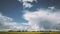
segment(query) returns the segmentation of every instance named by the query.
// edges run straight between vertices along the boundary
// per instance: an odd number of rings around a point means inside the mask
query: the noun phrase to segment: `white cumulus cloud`
[[[37,2],[37,0],[19,0],[17,1],[23,2],[23,7],[26,8],[30,8],[34,5],[30,4],[34,1]]]
[[[34,31],[42,31],[40,30],[47,31],[51,31],[49,30],[54,31],[60,31],[60,11],[59,13],[60,9],[59,11],[55,10],[57,12],[50,12],[53,11],[52,9],[48,10],[42,10],[40,9],[34,12],[31,12],[27,10],[27,11],[24,12],[23,17],[23,18],[29,22],[25,23],[20,23],[14,22],[12,18],[5,16],[3,16],[0,12],[0,31],[4,31],[13,30],[21,30]]]
[[[4,31],[15,30],[29,30],[26,28],[30,27],[28,25],[28,23],[20,23],[14,22],[12,18],[5,16],[3,16],[0,12],[0,31]]]
[[[25,20],[26,19],[28,21],[29,24],[31,26],[33,31],[38,31],[38,30],[51,30],[51,31],[56,31],[60,29],[59,27],[60,27],[60,25],[57,27],[57,24],[59,24],[60,23],[60,12],[54,12],[53,13],[48,10],[40,10],[40,9],[38,11],[35,11],[35,12],[26,11],[26,13],[23,15]],[[57,27],[57,28],[56,27]]]

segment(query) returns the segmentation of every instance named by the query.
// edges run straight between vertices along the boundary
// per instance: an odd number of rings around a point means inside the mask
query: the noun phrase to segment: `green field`
[[[0,32],[0,34],[60,34],[60,32]]]

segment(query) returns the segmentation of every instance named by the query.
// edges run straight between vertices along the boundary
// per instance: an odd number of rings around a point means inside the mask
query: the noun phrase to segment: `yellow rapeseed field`
[[[0,34],[60,34],[60,32],[0,32]]]

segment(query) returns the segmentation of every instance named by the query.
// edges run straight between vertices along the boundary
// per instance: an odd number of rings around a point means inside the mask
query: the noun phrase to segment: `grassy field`
[[[60,34],[60,32],[0,32],[0,34]]]
[[[60,32],[0,32],[0,34],[60,34]]]

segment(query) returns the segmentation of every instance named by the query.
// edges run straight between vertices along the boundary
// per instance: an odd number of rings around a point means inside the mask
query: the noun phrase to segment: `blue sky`
[[[25,21],[22,17],[23,13],[23,9],[24,11],[22,2],[20,2],[17,0],[0,0],[0,12],[7,16],[12,18],[16,21],[18,22],[22,22]],[[37,2],[34,2],[34,1],[30,3],[33,4],[33,7],[29,8],[24,8],[31,11],[35,11],[40,8],[45,8],[43,9],[47,8],[46,9],[51,6],[57,6],[58,9],[59,7],[60,3],[59,5],[59,0],[55,1],[57,0],[37,0]]]
[[[45,30],[46,28],[47,30],[54,30],[57,31],[57,30],[60,30],[60,28],[57,27],[60,27],[59,23],[60,24],[60,20],[59,20],[60,18],[59,18],[60,16],[59,15],[60,15],[59,13],[60,13],[60,4],[59,3],[60,3],[60,0],[0,0],[0,13],[2,14],[0,15],[0,22],[1,22],[0,24],[1,24],[1,26],[0,26],[0,30],[9,30],[10,28],[11,30],[15,30],[16,29],[16,30],[19,30],[22,29],[23,30],[24,29],[24,30],[28,30],[28,31],[38,31],[38,30]],[[2,26],[2,25],[5,25],[5,26]],[[23,28],[25,27],[26,29]],[[4,27],[6,27],[5,29]],[[50,18],[52,18],[50,19]],[[51,20],[51,19],[53,19]],[[13,26],[11,27],[11,26]],[[12,28],[12,27],[14,27]],[[56,22],[55,21],[56,21]],[[55,22],[55,23],[54,22]],[[3,24],[4,23],[4,24]],[[9,25],[8,24],[9,24]],[[50,25],[49,25],[50,24]],[[56,25],[55,24],[56,24]],[[8,26],[7,25],[8,25]],[[58,26],[59,25],[59,26]],[[52,27],[53,26],[53,27]],[[35,29],[34,29],[35,28]]]
[[[15,21],[20,22],[21,21],[22,22],[23,18],[22,20],[22,16],[23,12],[22,14],[23,8],[23,7],[21,3],[19,1],[15,0],[0,0],[0,12],[1,12],[5,15],[14,19]]]

